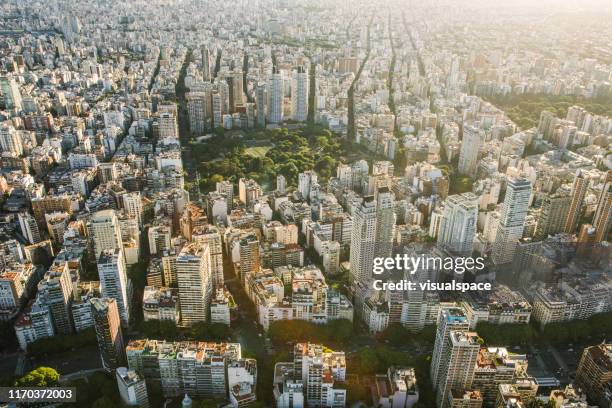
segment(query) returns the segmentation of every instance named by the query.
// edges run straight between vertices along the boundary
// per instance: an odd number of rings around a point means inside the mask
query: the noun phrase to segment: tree
[[[58,383],[60,375],[55,369],[48,367],[39,367],[20,378],[15,382],[15,386],[36,387],[47,387],[55,385]]]

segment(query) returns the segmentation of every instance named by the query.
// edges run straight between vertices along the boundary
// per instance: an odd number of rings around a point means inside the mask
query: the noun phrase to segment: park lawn
[[[255,157],[264,158],[266,154],[272,147],[273,146],[258,146],[256,147],[249,147],[245,149],[245,154]]]

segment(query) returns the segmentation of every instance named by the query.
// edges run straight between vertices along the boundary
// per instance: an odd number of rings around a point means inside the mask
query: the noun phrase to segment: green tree
[[[16,380],[15,386],[38,387],[47,387],[55,385],[58,383],[60,375],[55,369],[48,367],[38,367],[28,373],[22,377]]]

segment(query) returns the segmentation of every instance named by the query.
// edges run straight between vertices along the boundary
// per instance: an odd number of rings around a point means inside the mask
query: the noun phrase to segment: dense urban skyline
[[[10,0],[0,4],[0,387],[74,387],[73,402],[59,400],[57,406],[104,407],[203,407],[612,408],[612,250],[612,5],[607,1],[412,1],[182,0],[120,1]],[[28,406],[11,399],[0,406]]]

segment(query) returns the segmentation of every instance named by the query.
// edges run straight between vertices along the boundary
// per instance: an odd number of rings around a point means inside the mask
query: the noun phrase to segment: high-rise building
[[[593,220],[593,225],[595,229],[595,242],[606,241],[612,224],[612,170],[608,170],[602,190],[599,196],[597,207]]]
[[[140,229],[143,225],[143,208],[141,194],[138,190],[134,192],[130,192],[122,195],[123,204],[123,208],[125,212],[129,217],[134,218],[137,222]]]
[[[294,362],[293,367],[294,379],[303,383],[305,401],[309,407],[327,407],[332,408],[345,406],[347,394],[345,388],[335,388],[334,385],[339,382],[344,382],[346,378],[346,361],[344,352],[334,352],[321,345],[306,343],[299,343],[294,345]]]
[[[53,212],[45,214],[45,218],[46,222],[47,230],[51,239],[55,245],[59,247],[62,243],[64,234],[68,227],[69,218],[69,214],[65,212]]]
[[[23,141],[19,133],[13,126],[9,124],[11,122],[4,122],[0,124],[0,147],[3,152],[9,152],[14,153],[19,156],[22,156],[24,153],[23,145]]]
[[[470,125],[466,125],[463,129],[463,139],[461,143],[461,148],[459,157],[458,168],[459,173],[465,175],[472,177],[476,175],[478,164],[478,155],[480,150],[484,144],[485,140],[485,134],[483,130],[477,127]]]
[[[158,125],[159,124],[159,139],[172,138],[178,138],[179,136],[178,125],[176,116],[170,112],[161,112],[159,115]]]
[[[97,265],[100,281],[100,285],[102,296],[106,298],[111,298],[115,300],[121,321],[122,326],[127,327],[130,315],[130,291],[131,293],[130,283],[127,277],[126,265],[122,250],[121,248],[103,250],[100,254]]]
[[[124,403],[129,406],[136,406],[142,408],[148,408],[149,404],[145,380],[136,372],[132,370],[129,370],[125,367],[118,367],[116,371],[116,378],[120,396]]]
[[[605,393],[607,388],[612,382],[612,343],[603,343],[601,344],[585,348],[581,358],[576,372],[575,383],[589,397],[592,402],[602,407],[610,407],[609,399],[606,401]]]
[[[392,252],[393,241],[395,234],[395,224],[396,220],[395,209],[395,203],[394,194],[390,191],[388,187],[381,187],[376,190],[376,235],[375,239],[376,247],[376,257],[390,257]]]
[[[555,193],[549,194],[545,196],[542,204],[540,217],[539,217],[535,233],[535,238],[541,240],[560,232],[563,232],[567,224],[568,214],[572,199],[573,198],[564,192],[558,191]]]
[[[452,408],[457,405],[451,403],[450,395],[454,392],[463,393],[471,388],[473,382],[476,365],[481,345],[477,333],[457,330],[452,330],[449,334],[449,346],[441,357],[444,361],[443,369],[438,374],[440,381],[437,388],[436,400],[439,408]],[[482,404],[482,398],[479,403]]]
[[[262,190],[260,185],[256,181],[252,179],[240,178],[238,183],[239,191],[239,198],[241,202],[245,204],[248,208],[252,208],[252,207],[262,194]]]
[[[440,223],[437,242],[439,247],[454,254],[468,256],[472,253],[477,224],[478,214],[478,197],[472,193],[464,193],[455,195],[448,196],[444,203],[444,208],[442,217]]]
[[[267,85],[267,96],[268,100],[267,107],[267,116],[268,122],[275,124],[281,123],[283,121],[284,97],[284,80],[282,72],[275,70],[269,77]]]
[[[129,368],[141,374],[150,386],[159,388],[165,397],[174,397],[186,394],[197,397],[208,398],[231,399],[231,394],[245,397],[251,401],[254,397],[243,392],[248,388],[254,392],[256,381],[256,361],[252,359],[244,359],[241,355],[240,343],[185,342],[169,342],[143,339],[130,341],[126,349]],[[238,407],[242,405],[233,405]]]
[[[43,240],[39,230],[38,225],[35,219],[31,214],[25,212],[23,213],[19,213],[18,217],[19,221],[20,228],[25,239],[31,244],[35,244]]]
[[[208,246],[210,251],[211,265],[211,270],[210,270],[213,288],[222,287],[224,282],[223,271],[222,242],[221,235],[217,227],[210,225],[200,226],[195,228],[192,235],[192,241]]]
[[[317,183],[318,179],[316,172],[312,171],[306,171],[302,173],[299,173],[298,178],[298,189],[303,199],[308,200],[310,193],[312,185]]]
[[[202,63],[201,61],[202,69],[202,76],[204,81],[206,82],[210,82],[212,77],[211,78],[211,73],[210,52],[207,46],[202,45],[201,49],[201,53]]]
[[[240,239],[239,244],[240,266],[240,282],[244,285],[248,276],[253,273],[258,272],[261,268],[260,243],[257,237],[252,234],[250,234]]]
[[[353,218],[353,224],[351,232],[350,259],[350,272],[352,281],[364,285],[368,285],[372,277],[373,260],[375,256],[376,222],[377,224],[376,202],[374,196],[365,196],[361,204],[354,209]]]
[[[450,335],[451,331],[469,330],[469,322],[463,309],[459,308],[448,308],[441,311],[440,319],[438,324],[431,364],[431,378],[434,389],[438,389],[445,380],[448,369],[448,357],[451,347],[451,342]]]
[[[41,302],[45,304],[49,309],[55,332],[61,334],[70,334],[73,330],[71,311],[71,304],[73,288],[70,271],[67,262],[52,265],[38,284],[38,292]]]
[[[232,98],[232,112],[236,111],[236,107],[244,105],[243,73],[239,70],[235,70],[229,74],[228,79],[229,82],[228,85],[231,86],[230,90]]]
[[[302,122],[307,120],[308,110],[309,80],[308,71],[302,66],[298,66],[296,70],[292,73],[291,92],[291,114],[293,120]]]
[[[197,135],[204,134],[209,125],[207,112],[210,107],[211,101],[206,92],[190,92],[186,94],[188,115],[189,116],[190,130],[192,134]]]
[[[209,246],[198,242],[193,242],[184,246],[181,251],[176,260],[176,265],[179,294],[180,307],[183,326],[190,326],[198,322],[206,322],[208,309],[209,307],[213,289],[211,271],[211,263],[210,250]]]
[[[22,99],[20,91],[18,86],[16,82],[13,78],[5,76],[1,76],[0,79],[0,89],[4,97],[5,106],[7,110],[16,110],[18,111],[22,109]]]
[[[259,83],[256,88],[256,98],[257,120],[257,126],[263,129],[266,125],[266,108],[267,92],[267,88],[265,84]]]
[[[499,224],[496,237],[493,248],[492,257],[494,263],[499,264],[505,264],[512,261],[516,248],[518,240],[522,238],[525,218],[528,210],[532,188],[530,182],[523,178],[513,178],[508,180],[506,192]]]
[[[122,248],[123,246],[119,221],[114,210],[100,210],[92,215],[91,215],[87,223],[88,237],[92,254],[94,259],[98,259],[103,250],[112,250]]]
[[[585,176],[583,172],[579,169],[576,173],[572,186],[570,204],[569,202],[568,214],[565,226],[565,233],[574,233],[577,229],[581,214],[584,201],[589,185],[589,181]]]
[[[104,298],[92,298],[90,302],[92,310],[92,316],[100,353],[103,368],[109,372],[125,364],[125,349],[117,304],[116,299]]]
[[[527,379],[527,368],[528,364],[526,355],[513,353],[502,347],[482,347],[480,350],[475,370],[472,388],[480,391],[482,395],[483,403],[486,407],[494,406],[496,401],[500,384],[513,384],[519,379]]]

